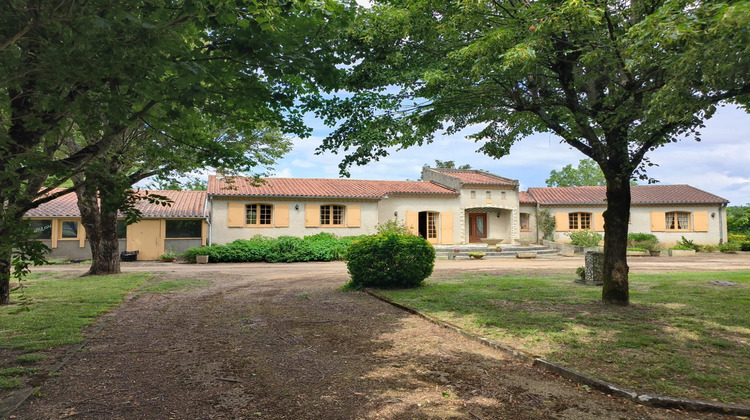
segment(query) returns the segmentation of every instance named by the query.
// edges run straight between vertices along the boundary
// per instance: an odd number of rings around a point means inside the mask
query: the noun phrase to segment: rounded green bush
[[[365,237],[350,244],[346,254],[347,265],[351,278],[348,286],[355,289],[360,290],[366,287],[387,288],[406,288],[419,286],[428,277],[432,274],[435,258],[435,250],[426,240],[418,236],[386,233]]]

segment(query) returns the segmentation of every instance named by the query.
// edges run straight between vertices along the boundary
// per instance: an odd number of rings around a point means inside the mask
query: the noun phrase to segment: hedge
[[[209,255],[209,262],[297,262],[342,260],[349,245],[361,236],[340,238],[328,233],[321,233],[303,238],[286,236],[275,238],[256,236],[248,240],[237,240],[225,245],[218,245],[190,248],[183,253],[182,258],[189,262],[195,262],[196,255]]]

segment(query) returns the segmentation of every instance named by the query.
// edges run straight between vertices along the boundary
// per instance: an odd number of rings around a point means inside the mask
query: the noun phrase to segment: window
[[[666,212],[665,215],[665,226],[667,230],[690,230],[690,213],[686,212]]]
[[[343,225],[344,206],[336,205],[321,205],[320,208],[320,225],[333,225],[338,226]]]
[[[476,197],[476,191],[471,191],[470,195],[472,199],[475,199]]]
[[[45,220],[31,220],[30,224],[34,232],[36,239],[51,239],[52,227],[52,219],[47,219]]]
[[[438,213],[428,212],[427,215],[427,239],[437,239],[437,229]]]
[[[118,220],[117,223],[117,235],[119,239],[126,239],[127,237],[127,224],[125,220]]]
[[[66,239],[77,239],[78,235],[78,221],[63,221],[62,223],[61,238]]]
[[[272,206],[264,204],[250,204],[246,206],[246,210],[245,225],[271,225],[272,221]]]
[[[202,228],[202,220],[166,220],[166,238],[201,238]]]
[[[504,200],[506,199],[506,193],[505,191],[501,191],[501,199]]]
[[[578,230],[591,229],[591,213],[569,213],[569,230]]]
[[[487,199],[491,199],[492,197],[491,191],[486,191],[486,197]]]
[[[529,218],[531,216],[527,213],[520,213],[520,230],[523,231],[528,231],[530,230],[529,225]]]

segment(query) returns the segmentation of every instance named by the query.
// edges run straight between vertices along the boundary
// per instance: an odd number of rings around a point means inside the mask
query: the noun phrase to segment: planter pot
[[[627,251],[627,256],[648,256],[650,252],[646,251]]]
[[[483,255],[471,255],[469,256],[473,259],[481,259],[485,256]]]
[[[204,255],[202,256],[196,256],[196,263],[199,264],[204,264],[208,263],[208,255]]]
[[[516,258],[521,259],[532,259],[537,257],[537,253],[533,251],[521,251],[516,253]]]
[[[176,257],[174,258],[161,258],[160,260],[163,262],[172,262],[176,261]]]
[[[661,251],[657,250],[651,250],[650,252],[649,250],[650,256],[655,257],[657,257],[661,255]]]
[[[671,256],[690,256],[695,254],[697,252],[694,250],[678,250],[670,249],[668,252],[670,257]]]

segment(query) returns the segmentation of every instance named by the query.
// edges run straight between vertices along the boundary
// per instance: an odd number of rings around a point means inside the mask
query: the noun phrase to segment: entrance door
[[[487,238],[487,213],[469,213],[469,243],[480,243],[482,238]]]
[[[127,251],[139,251],[137,260],[157,260],[160,255],[163,254],[163,242],[161,239],[161,220],[142,220],[128,227],[127,238]]]

